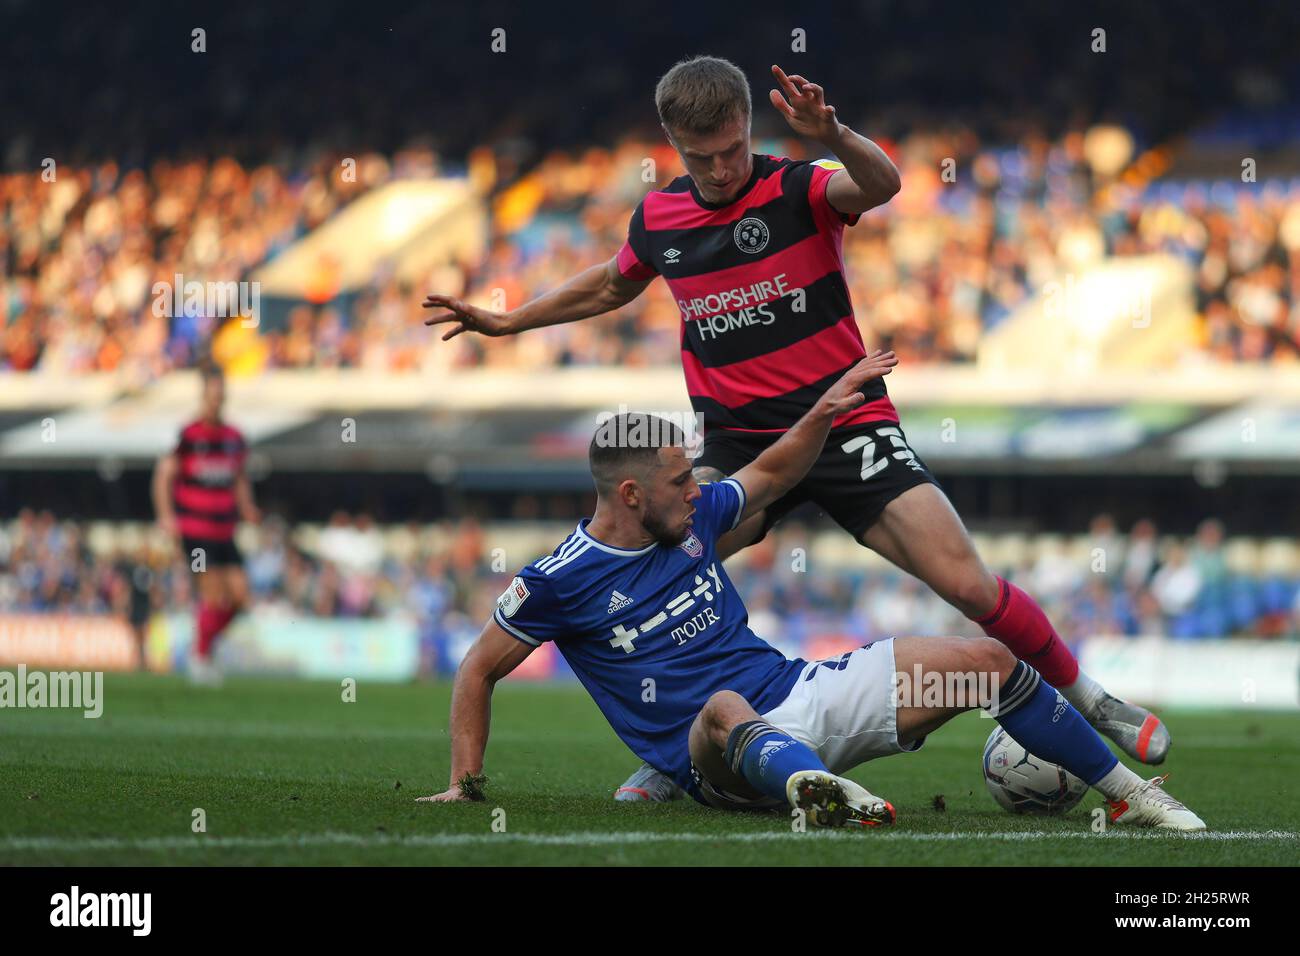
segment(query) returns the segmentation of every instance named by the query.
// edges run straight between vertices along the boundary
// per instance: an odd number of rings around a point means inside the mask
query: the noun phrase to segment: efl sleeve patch
[[[508,619],[513,617],[530,595],[530,591],[521,577],[515,576],[508,588],[498,597],[497,606],[502,616]]]
[[[820,159],[811,162],[812,176],[809,188],[808,198],[819,226],[823,229],[837,229],[842,225],[854,225],[859,221],[861,213],[848,214],[842,213],[831,204],[827,195],[827,188],[833,176],[839,171],[845,170],[844,164],[833,159]]]

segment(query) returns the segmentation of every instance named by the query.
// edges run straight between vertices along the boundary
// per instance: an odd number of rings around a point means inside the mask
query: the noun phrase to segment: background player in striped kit
[[[245,470],[246,444],[241,433],[221,418],[226,389],[220,370],[210,366],[201,372],[202,398],[200,417],[182,428],[176,449],[161,458],[154,473],[153,498],[159,524],[177,543],[194,574],[197,595],[195,640],[190,661],[190,677],[198,683],[216,683],[220,678],[212,662],[215,641],[248,601],[248,584],[234,536],[238,520],[259,523],[260,517]]]
[[[628,304],[662,273],[683,313],[682,360],[692,404],[705,422],[705,447],[697,462],[697,479],[716,481],[754,460],[808,409],[823,391],[866,353],[843,276],[841,232],[864,212],[888,202],[901,186],[896,168],[874,143],[840,123],[820,86],[772,66],[778,85],[768,97],[795,133],[818,142],[840,161],[802,162],[750,152],[751,98],[745,74],[725,59],[700,57],[677,64],[660,80],[654,96],[661,123],[688,173],[645,197],[632,216],[627,241],[614,259],[585,271],[552,292],[505,313],[484,310],[451,296],[431,294],[423,305],[450,310],[426,321],[454,323],[443,339],[468,331],[497,336],[587,318]],[[961,520],[924,463],[910,448],[882,381],[864,386],[865,403],[835,421],[823,453],[799,486],[718,542],[720,558],[753,543],[793,507],[812,500],[859,541],[926,584],[1060,690],[1093,726],[1142,763],[1162,763],[1169,747],[1169,732],[1154,714],[1112,696],[1084,673],[1035,600],[984,566]],[[678,794],[670,782],[645,765],[618,790],[624,798],[666,799]]]

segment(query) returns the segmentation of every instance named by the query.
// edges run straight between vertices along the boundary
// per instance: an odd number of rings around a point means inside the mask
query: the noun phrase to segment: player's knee
[[[247,578],[241,569],[234,568],[227,572],[223,585],[227,606],[236,610],[242,609],[249,601],[249,588]]]
[[[722,690],[711,695],[701,712],[706,730],[712,738],[725,738],[736,725],[755,718],[756,714],[745,698],[738,693],[730,690]]]
[[[743,696],[732,690],[720,690],[710,696],[705,705],[704,710],[711,718],[724,716],[740,710],[746,711],[750,710],[748,703]]]
[[[997,603],[999,594],[996,577],[989,572],[978,558],[972,554],[969,560],[964,559],[954,562],[954,574],[945,594],[946,599],[970,618],[978,618],[988,615]]]
[[[1014,654],[998,640],[988,637],[970,639],[970,652],[976,664],[976,671],[996,676],[996,682],[999,687],[1008,678],[1018,662]]]

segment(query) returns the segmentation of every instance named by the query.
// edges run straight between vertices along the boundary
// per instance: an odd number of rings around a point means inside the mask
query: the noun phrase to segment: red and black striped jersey
[[[721,205],[705,202],[689,176],[678,177],[664,189],[648,193],[633,213],[627,239],[617,259],[621,274],[636,281],[663,275],[682,315],[681,351],[687,386],[694,410],[702,415],[705,427],[754,432],[781,432],[793,425],[840,376],[867,354],[853,312],[844,271],[841,243],[844,225],[854,225],[860,216],[838,213],[825,197],[828,180],[841,165],[831,161],[798,161],[754,153],[752,175],[735,200]],[[865,385],[866,404],[836,419],[835,426],[899,419],[880,378]]]
[[[173,497],[179,531],[183,537],[212,541],[232,540],[238,519],[235,484],[243,469],[247,450],[244,438],[238,430],[224,423],[215,425],[199,420],[183,427],[175,453],[178,464],[178,473],[173,485]]]

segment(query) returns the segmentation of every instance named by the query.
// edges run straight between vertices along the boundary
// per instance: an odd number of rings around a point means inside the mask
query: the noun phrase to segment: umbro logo
[[[664,252],[664,258],[666,262],[672,263],[678,261],[682,254],[681,251],[674,248],[671,248]]]
[[[607,610],[607,614],[611,614],[624,608],[634,602],[633,599],[622,594],[615,589],[611,594]]]

